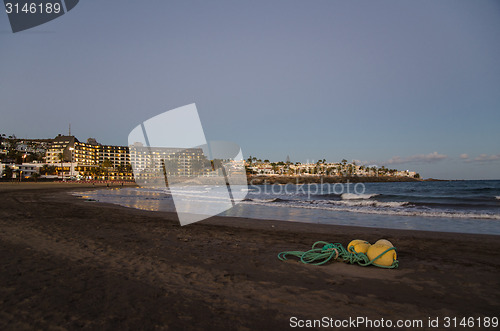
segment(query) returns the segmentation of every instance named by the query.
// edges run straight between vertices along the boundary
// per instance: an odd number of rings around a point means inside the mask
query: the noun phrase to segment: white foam
[[[294,204],[277,202],[272,204],[273,207],[297,208],[339,211],[354,212],[368,214],[393,215],[402,216],[440,217],[453,218],[489,219],[490,220],[500,220],[500,214],[472,213],[455,212],[443,211],[428,211],[406,208],[372,208],[369,206],[350,206],[346,204],[331,204],[327,205],[322,203],[316,203],[312,201],[308,201],[307,204],[299,203],[292,203]],[[261,201],[245,201],[244,204],[265,205],[270,205]],[[393,202],[398,204],[406,202]],[[391,202],[387,202],[386,204],[391,204]]]
[[[369,200],[348,200],[346,201],[331,201],[328,203],[335,204],[349,206],[371,207],[378,207],[395,208],[404,206],[409,204],[409,202],[393,202],[395,201],[384,202]]]
[[[349,193],[345,193],[341,195],[341,198],[344,200],[348,200],[365,199],[369,199],[375,196],[380,195],[378,194],[359,194]]]
[[[258,203],[280,202],[284,202],[286,201],[280,198],[275,197],[275,198],[264,199],[252,198],[250,199]]]
[[[494,197],[498,200],[500,200],[500,196],[498,196]]]

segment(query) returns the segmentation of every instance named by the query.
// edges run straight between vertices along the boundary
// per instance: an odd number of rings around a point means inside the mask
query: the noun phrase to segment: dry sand
[[[184,227],[179,227],[175,214],[135,210],[113,205],[84,201],[68,194],[70,190],[81,189],[90,185],[68,184],[0,184],[0,330],[38,329],[51,330],[74,329],[215,329],[267,330],[288,329],[292,315],[302,319],[319,319],[325,316],[339,320],[364,316],[372,319],[422,319],[425,327],[429,318],[500,316],[500,236],[475,235],[303,224],[287,222],[218,217]],[[284,250],[306,250],[317,240],[346,243],[357,238],[373,242],[382,237],[391,240],[397,248],[400,265],[398,269],[390,270],[333,262],[324,266],[303,265],[295,261],[280,262],[275,255]]]

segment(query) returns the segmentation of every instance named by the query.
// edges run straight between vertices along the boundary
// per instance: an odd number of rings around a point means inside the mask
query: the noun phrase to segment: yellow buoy
[[[378,244],[385,245],[390,247],[394,247],[392,243],[389,241],[385,239],[381,239],[379,240],[374,244]]]
[[[365,255],[371,245],[370,244],[370,243],[364,240],[358,240],[360,239],[356,240],[353,240],[349,243],[347,248],[349,252],[364,253]]]
[[[366,254],[371,262],[372,260],[374,265],[385,266],[392,266],[393,262],[397,260],[397,256],[396,252],[393,248],[392,243],[390,246],[385,244],[376,243],[370,246]],[[376,257],[383,253],[385,253],[378,258]],[[392,249],[388,251],[388,249]]]

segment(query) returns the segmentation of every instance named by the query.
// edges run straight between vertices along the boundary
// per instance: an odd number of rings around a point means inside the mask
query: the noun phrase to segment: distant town
[[[36,180],[40,179],[67,180],[96,180],[133,181],[133,176],[128,147],[99,144],[94,138],[90,138],[85,142],[81,142],[74,136],[60,134],[53,139],[19,139],[14,135],[8,136],[0,134],[0,173],[3,179],[29,179]]]
[[[380,167],[372,166],[359,165],[354,162],[348,162],[345,158],[339,162],[329,162],[325,159],[314,162],[303,163],[299,162],[292,163],[288,157],[287,161],[273,162],[259,159],[250,156],[246,161],[247,173],[254,175],[278,175],[301,176],[321,176],[354,177],[375,177],[379,176],[420,178],[419,174],[413,171],[406,170],[402,171],[395,169],[389,169],[384,166]]]
[[[41,179],[64,180],[88,180],[133,181],[134,177],[131,164],[131,152],[128,146],[117,146],[100,144],[93,138],[89,138],[84,142],[79,141],[74,135],[59,135],[52,139],[21,139],[13,135],[0,134],[0,177],[4,180],[37,180]],[[287,177],[312,177],[325,176],[339,178],[364,177],[372,177],[419,179],[420,175],[414,171],[391,169],[384,167],[361,165],[344,159],[339,162],[329,162],[325,159],[306,163],[292,162],[288,156],[286,161],[273,162],[267,159],[263,160],[251,156],[243,162],[248,176]],[[184,153],[183,162],[178,162],[180,172],[189,177],[203,153],[198,149],[193,149],[188,153]]]

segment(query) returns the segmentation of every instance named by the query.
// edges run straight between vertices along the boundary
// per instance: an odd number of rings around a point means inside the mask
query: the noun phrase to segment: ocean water
[[[486,234],[500,235],[500,181],[457,181],[347,184],[261,185],[249,186],[246,198],[234,207],[218,215],[311,223],[347,225],[369,227]],[[158,211],[175,211],[173,200],[168,189],[155,189],[125,188],[123,189],[106,189],[76,194],[88,199],[112,203],[134,208]],[[194,201],[211,190],[211,187],[200,187],[184,193],[184,199]],[[219,203],[215,197],[212,203]]]

